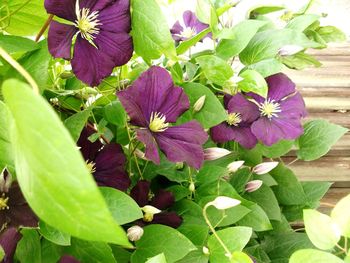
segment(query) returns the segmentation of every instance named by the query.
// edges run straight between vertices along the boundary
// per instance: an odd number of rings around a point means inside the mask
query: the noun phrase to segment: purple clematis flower
[[[0,245],[5,253],[5,255],[2,261],[0,262],[5,263],[12,263],[17,244],[22,237],[22,236],[17,230],[15,227],[10,227],[12,228],[7,228],[4,232],[0,234]]]
[[[252,102],[248,101],[242,94],[238,93],[234,96],[226,95],[224,98],[224,103],[228,113],[228,116],[226,121],[212,128],[211,129],[211,137],[215,143],[223,143],[229,141],[236,141],[246,148],[250,149],[254,147],[257,143],[257,139],[253,134],[250,129],[252,123],[259,118],[259,113],[257,105]]]
[[[125,166],[126,159],[120,145],[115,143],[104,145],[98,140],[93,143],[87,139],[96,131],[88,127],[83,129],[83,130],[77,144],[81,149],[82,154],[98,185],[112,187],[118,189],[125,192],[130,185],[130,179],[124,168]]]
[[[194,12],[188,10],[183,13],[183,25],[181,25],[179,21],[176,21],[171,30],[170,30],[174,40],[178,42],[187,40],[188,39],[194,36],[209,27],[210,26],[199,21]],[[207,37],[211,37],[210,33],[203,38]]]
[[[171,192],[160,189],[154,196],[150,191],[150,182],[144,180],[140,180],[133,188],[130,193],[131,197],[134,199],[141,208],[148,207],[155,208],[155,210],[165,210],[172,206],[175,202],[175,197]],[[158,211],[154,214],[144,209],[144,219],[137,222],[138,225],[143,226],[149,224],[161,224],[176,228],[180,226],[182,222],[182,218],[174,212]]]
[[[283,139],[295,139],[303,133],[303,128],[301,124],[301,118],[306,116],[307,114],[304,101],[300,93],[296,91],[295,85],[284,73],[279,73],[266,78],[269,88],[268,95],[266,99],[258,95],[250,93],[249,95],[256,101],[259,106],[260,117],[251,125],[251,130],[258,140],[261,140],[265,145],[270,146]]]
[[[203,163],[204,157],[202,146],[206,141],[208,136],[201,126],[197,121],[191,121],[181,125],[175,126],[170,126],[169,123],[176,122],[177,117],[187,110],[190,104],[188,98],[181,88],[175,86],[169,73],[163,68],[154,66],[149,69],[140,76],[128,89],[118,92],[118,96],[121,102],[131,119],[130,123],[141,128],[136,129],[137,138],[146,145],[145,157],[159,165],[160,157],[158,151],[158,146],[170,161],[175,162],[186,162],[191,166],[199,169]]]
[[[52,14],[69,21],[74,25],[63,24],[52,20],[48,35],[48,45],[50,53],[57,58],[71,59],[71,51],[72,39],[76,36],[74,47],[73,57],[71,62],[73,71],[78,78],[91,86],[97,86],[103,79],[111,74],[114,67],[126,64],[131,58],[133,51],[133,46],[131,37],[129,34],[131,28],[130,23],[130,4],[128,0],[45,0],[45,7],[48,13]]]

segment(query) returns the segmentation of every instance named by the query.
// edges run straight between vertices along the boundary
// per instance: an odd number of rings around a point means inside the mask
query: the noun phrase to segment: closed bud
[[[227,166],[228,171],[232,173],[236,172],[239,168],[241,168],[245,161],[235,161],[231,163]]]
[[[8,192],[9,189],[12,183],[12,176],[10,172],[8,171],[6,167],[1,171],[0,176],[0,192]]]
[[[200,97],[195,103],[193,107],[194,112],[199,112],[203,107],[206,99],[206,95],[204,95]]]
[[[189,186],[189,190],[192,192],[195,192],[195,185],[192,181]]]
[[[253,192],[257,190],[262,186],[263,182],[264,181],[258,180],[254,180],[249,182],[248,182],[245,187],[245,190],[248,192]]]
[[[225,156],[231,153],[229,150],[222,148],[213,147],[211,148],[204,149],[204,159],[207,160],[215,160]]]
[[[282,56],[290,56],[295,54],[303,50],[304,48],[300,46],[296,45],[286,45],[282,47],[281,47],[278,52],[279,55]]]
[[[204,255],[208,255],[206,256],[210,255],[209,249],[205,246],[203,246],[202,250]]]
[[[224,196],[218,196],[215,200],[209,203],[209,205],[211,205],[220,210],[223,210],[231,208],[236,206],[240,204],[241,202],[241,201],[236,199]]]
[[[151,215],[157,214],[161,212],[161,210],[159,210],[159,209],[155,207],[150,205],[147,205],[141,208],[141,209],[144,213],[149,214],[153,214]]]
[[[133,226],[127,229],[127,236],[130,241],[136,241],[140,240],[144,233],[144,232],[143,228],[137,225],[136,225],[134,226]]]
[[[277,162],[266,162],[259,164],[255,166],[252,170],[255,173],[259,175],[265,174],[270,172],[272,170],[277,167],[279,163]]]

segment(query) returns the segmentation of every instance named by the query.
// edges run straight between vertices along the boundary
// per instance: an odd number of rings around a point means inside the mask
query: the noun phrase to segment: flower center
[[[261,116],[265,116],[269,118],[270,120],[272,117],[276,117],[279,115],[277,114],[281,112],[280,104],[276,102],[273,101],[275,100],[271,100],[267,99],[263,104],[262,102],[259,106],[259,108],[261,115]]]
[[[92,44],[96,47],[94,43],[93,44],[93,40],[100,30],[99,26],[103,25],[100,22],[98,18],[100,12],[96,11],[90,12],[90,8],[84,8],[80,9],[79,4],[79,0],[77,0],[76,3],[76,13],[77,19],[75,22],[75,26],[79,29],[81,36]]]
[[[7,203],[8,203],[9,198],[7,196],[6,198],[4,192],[0,198],[0,210],[10,209],[9,208],[9,207]]]
[[[242,121],[241,116],[241,114],[239,113],[229,113],[226,121],[229,125],[234,126],[238,126],[238,124]]]
[[[96,171],[95,163],[91,161],[86,161],[86,165],[88,169],[90,172],[91,173],[97,172]]]
[[[187,27],[180,33],[182,37],[186,38],[190,38],[196,34],[195,30],[193,29],[195,28]]]
[[[151,114],[149,128],[152,132],[162,132],[166,130],[169,126],[169,123],[166,123],[166,119],[165,115],[157,112],[152,112]]]

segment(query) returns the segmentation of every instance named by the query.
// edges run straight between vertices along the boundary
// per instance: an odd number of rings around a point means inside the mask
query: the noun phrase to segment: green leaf
[[[90,115],[91,110],[89,109],[82,111],[75,114],[71,116],[64,121],[64,123],[66,127],[69,131],[72,137],[75,142],[79,139],[81,132],[86,124]]]
[[[265,21],[251,20],[245,20],[236,25],[232,28],[226,30],[220,33],[218,37],[223,39],[219,43],[216,49],[216,52],[218,56],[224,59],[228,59],[229,58],[237,55],[247,46],[250,41],[261,27],[267,23]]]
[[[243,252],[242,252],[237,251],[232,253],[232,257],[230,263],[251,263],[253,262],[251,258],[246,254]]]
[[[0,261],[2,261],[3,260],[5,256],[5,252],[2,246],[0,244]]]
[[[191,221],[192,218],[185,215],[183,218],[184,220],[180,227],[177,230],[186,236],[194,245],[199,246],[204,246],[208,237],[208,235],[209,229],[207,225],[201,225]]]
[[[344,263],[344,261],[334,255],[330,253],[313,249],[303,249],[294,253],[291,258],[290,257],[289,263],[306,263],[304,262],[311,263]]]
[[[144,228],[144,233],[141,239],[136,242],[136,250],[133,254],[131,259],[131,263],[141,263],[145,262],[149,258],[155,256],[161,253],[164,253],[167,262],[171,263],[181,259],[191,251],[195,250],[196,248],[186,237],[176,230],[170,227],[162,225],[158,225],[149,225]]]
[[[147,263],[167,263],[164,253],[162,253],[158,255],[148,259],[146,262]]]
[[[326,42],[343,42],[347,40],[346,34],[339,29],[333,26],[323,26],[325,27],[321,27],[315,31],[322,37],[322,39]]]
[[[287,25],[286,24],[286,28],[288,28],[302,32],[308,27],[319,19],[321,17],[318,15],[310,14],[306,14],[304,15],[298,16],[289,21]]]
[[[322,66],[322,63],[317,60],[317,59],[310,55],[302,52],[300,52],[294,55],[284,57],[280,57],[279,60],[285,65],[289,68],[294,69],[300,70],[304,69],[308,67],[318,67]]]
[[[348,195],[340,200],[332,211],[331,213],[331,217],[336,223],[340,228],[341,232],[343,236],[350,237],[350,208],[349,210],[350,204],[350,195]]]
[[[14,172],[14,160],[10,138],[9,128],[10,126],[10,117],[11,117],[7,108],[5,104],[1,101],[0,102],[0,153],[1,151],[0,160],[0,171],[2,171],[5,167],[9,168],[10,172]]]
[[[202,248],[200,247],[198,250],[192,251],[183,258],[175,263],[208,263],[209,257],[202,252]]]
[[[8,80],[3,83],[3,94],[7,105],[14,119],[10,137],[14,147],[17,178],[26,199],[36,214],[47,223],[63,232],[85,239],[109,242],[126,246],[130,245],[124,232],[114,221],[80,153],[70,135],[54,111],[44,99],[32,92],[28,85],[16,80]]]
[[[248,208],[251,209],[251,212],[249,213],[241,219],[238,223],[238,225],[247,226],[251,227],[254,231],[259,232],[270,230],[272,229],[272,226],[270,221],[266,213],[265,212],[259,205],[256,204]]]
[[[196,60],[202,69],[204,74],[208,80],[218,85],[223,86],[227,80],[233,76],[233,71],[229,65],[222,59],[216,56],[212,55],[206,55],[196,58]]]
[[[195,13],[197,17],[202,23],[209,24],[210,22],[210,13],[211,7],[210,3],[206,0],[197,0],[196,3],[196,8]]]
[[[193,37],[180,43],[176,48],[176,51],[178,55],[180,55],[184,53],[189,49],[196,44],[206,36],[211,31],[210,28],[206,28],[198,34],[197,34]]]
[[[169,58],[176,60],[176,51],[174,43],[169,30],[167,21],[160,8],[155,0],[131,0],[132,12],[132,33],[135,52],[146,60],[157,59],[164,53]]]
[[[262,144],[258,144],[258,147],[261,151],[263,155],[264,156],[268,158],[277,158],[284,155],[290,151],[294,144],[294,141],[292,140],[282,140],[277,143],[269,147]]]
[[[257,71],[248,69],[248,70],[243,71],[239,76],[243,78],[244,79],[239,82],[238,83],[238,88],[241,90],[245,92],[252,92],[266,98],[268,90],[268,86],[263,76],[258,72]]]
[[[269,76],[273,75],[282,71],[284,66],[283,65],[280,61],[275,58],[271,58],[269,59],[263,60],[251,65],[247,66],[248,69],[250,69],[254,70],[258,72],[265,78]]]
[[[219,124],[227,119],[227,114],[223,106],[218,99],[213,93],[210,89],[203,85],[198,83],[187,83],[182,86],[185,92],[189,98],[192,112],[193,118],[197,120],[202,124],[203,128],[207,129]],[[204,106],[201,108],[199,112],[193,112],[193,108],[198,99],[203,96],[205,96]]]
[[[49,225],[47,225],[44,221],[40,221],[39,226],[39,230],[40,234],[46,238],[48,240],[58,245],[65,246],[69,246],[71,243],[71,239],[70,235],[62,232],[54,228]]]
[[[10,54],[16,53],[19,52],[27,52],[32,51],[39,48],[38,44],[30,39],[18,36],[6,35],[0,35],[0,45],[4,50]]]
[[[119,246],[115,245],[111,245],[112,250],[115,260],[116,258],[117,263],[129,263],[130,261],[131,256],[131,252],[122,248]]]
[[[231,227],[223,230],[217,231],[217,234],[226,246],[230,252],[242,251],[243,249],[249,241],[251,237],[252,233],[252,229],[248,227]],[[215,236],[211,235],[208,240],[208,246],[210,253],[210,263],[223,263],[230,262],[229,257],[225,256],[226,252]]]
[[[51,242],[46,239],[42,239],[41,242],[41,254],[42,262],[47,263],[57,263],[63,254],[63,247],[57,245]]]
[[[285,7],[284,6],[264,5],[265,6],[254,7],[249,13],[249,17],[254,17],[258,15],[262,15],[267,14],[278,11],[285,9]]]
[[[91,242],[77,239],[73,238],[71,242],[71,246],[65,248],[64,252],[74,257],[82,263],[100,262],[107,263],[115,263],[116,261],[113,255],[112,250],[108,244],[100,242]]]
[[[316,207],[313,207],[314,208],[318,207],[318,203],[327,192],[331,186],[332,184],[333,183],[325,182],[301,182],[302,186],[307,198],[308,205],[312,207],[312,206],[316,203]]]
[[[113,188],[107,187],[100,187],[100,190],[114,219],[115,219],[118,224],[123,225],[127,223],[132,222],[143,217],[143,214],[140,208],[134,200],[128,195],[123,192]]]
[[[299,149],[297,152],[297,155],[299,159],[307,161],[311,161],[319,158],[327,153],[330,149],[348,130],[348,129],[338,125],[332,124],[325,120],[314,120],[310,121],[304,125],[304,134],[298,139]]]
[[[40,239],[39,235],[36,230],[32,229],[22,229],[21,231],[22,237],[20,241],[18,242],[16,250],[16,258],[21,262],[41,263],[42,262],[41,257],[41,248]]]
[[[121,101],[114,101],[104,107],[104,115],[107,121],[115,125],[120,126],[125,126],[126,120],[126,113],[123,107],[120,102]]]
[[[303,216],[305,225],[305,229],[308,236],[312,243],[318,248],[324,250],[329,250],[333,248],[339,241],[341,236],[337,231],[336,226],[330,217],[315,210],[309,209],[305,209],[303,212]]]
[[[263,60],[275,57],[277,55],[280,48],[286,45],[297,45],[301,46],[305,48],[312,47],[314,48],[319,47],[319,44],[308,39],[304,34],[294,30],[290,29],[285,29],[277,30],[267,30],[256,34],[245,49],[240,53],[240,59],[243,64],[248,65],[256,63]]]

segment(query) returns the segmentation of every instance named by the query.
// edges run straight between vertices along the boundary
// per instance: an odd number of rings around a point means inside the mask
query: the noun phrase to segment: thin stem
[[[109,142],[107,138],[102,134],[99,135],[102,140],[107,144],[109,144]],[[89,123],[87,123],[87,126],[97,132],[98,132],[96,128],[91,124]]]
[[[206,212],[207,208],[212,204],[208,203],[204,206],[203,211],[203,216],[206,222],[213,234],[225,251],[227,256],[232,255],[231,251],[229,250],[220,237],[219,237],[214,228],[210,222],[209,218],[208,217]]]
[[[289,166],[293,164],[300,159],[296,158],[294,160],[287,164],[287,166]]]
[[[6,61],[23,76],[26,80],[31,86],[36,94],[38,94],[40,93],[38,85],[28,72],[15,60],[3,49],[0,46],[0,56]]]
[[[52,20],[54,17],[54,15],[50,14],[48,18],[43,26],[40,30],[35,39],[35,42],[38,42],[39,41],[41,37],[44,33],[50,24]]]
[[[336,247],[340,249],[343,253],[347,254],[347,251],[342,247],[338,244],[336,244]]]

